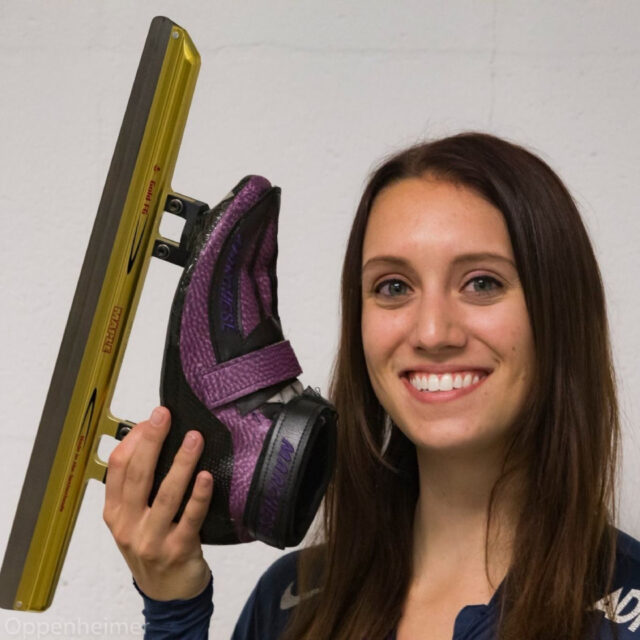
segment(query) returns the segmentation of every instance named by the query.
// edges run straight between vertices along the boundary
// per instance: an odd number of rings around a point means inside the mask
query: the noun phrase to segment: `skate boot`
[[[297,379],[302,372],[290,343],[284,339],[277,307],[276,258],[280,190],[260,176],[244,178],[221,203],[200,218],[187,239],[188,255],[172,306],[166,340],[159,400],[171,411],[172,425],[159,458],[150,502],[155,495],[187,431],[196,429],[204,436],[204,449],[194,475],[205,468],[213,474],[215,485],[210,509],[200,533],[202,543],[229,544],[258,540],[279,548],[299,544],[309,527],[325,492],[334,460],[336,413],[333,407],[311,388],[304,389]],[[177,517],[181,515],[193,485],[192,479]]]

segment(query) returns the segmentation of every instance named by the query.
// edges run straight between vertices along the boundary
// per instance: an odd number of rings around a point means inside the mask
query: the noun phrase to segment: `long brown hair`
[[[514,431],[501,478],[494,488],[490,504],[516,468],[524,478],[524,499],[515,538],[512,564],[501,588],[501,610],[497,636],[504,640],[582,640],[591,634],[588,610],[602,595],[611,578],[615,553],[615,483],[619,424],[602,281],[590,241],[570,194],[548,165],[525,149],[487,134],[465,133],[410,148],[391,157],[374,172],[362,196],[351,231],[342,272],[342,329],[330,393],[340,415],[336,470],[325,500],[323,542],[302,552],[299,564],[300,590],[321,586],[320,595],[302,602],[284,635],[284,640],[383,640],[399,623],[411,575],[413,517],[419,490],[415,448],[398,429],[390,428],[367,376],[360,328],[362,246],[369,213],[377,194],[392,182],[428,174],[472,189],[502,212],[507,225],[533,331],[536,359],[532,390]]]

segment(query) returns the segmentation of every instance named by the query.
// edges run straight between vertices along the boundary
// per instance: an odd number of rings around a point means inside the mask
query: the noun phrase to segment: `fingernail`
[[[202,487],[205,488],[209,487],[212,483],[212,477],[207,474],[203,474],[198,476],[197,480]]]
[[[152,413],[150,418],[150,422],[155,426],[159,426],[163,424],[164,418],[164,413],[161,408],[156,408]]]
[[[196,446],[198,442],[198,436],[193,432],[189,432],[185,437],[184,441],[184,445],[187,450],[193,450]]]

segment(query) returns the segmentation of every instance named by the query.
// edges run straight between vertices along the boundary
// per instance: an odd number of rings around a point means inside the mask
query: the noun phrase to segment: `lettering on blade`
[[[59,508],[60,512],[64,511],[67,501],[68,496],[74,477],[79,457],[87,442],[87,438],[93,419],[97,395],[97,389],[94,389],[85,410],[81,426],[81,431],[76,442],[74,450],[74,456],[72,462],[64,487],[64,491]]]
[[[123,311],[122,307],[118,306],[114,306],[110,318],[104,342],[102,348],[102,353],[110,353],[112,352]]]
[[[147,224],[147,216],[149,212],[149,208],[152,201],[154,191],[157,183],[155,179],[151,178],[148,183],[143,204],[140,213],[141,217],[145,218],[144,224],[139,235],[138,236],[139,223],[139,219],[136,223],[136,227],[130,250],[127,269],[127,274],[131,272],[132,267],[137,257]],[[160,172],[161,168],[159,165],[155,164],[153,168],[154,174]]]
[[[149,208],[153,193],[156,184],[155,180],[150,180],[147,190],[144,203],[141,211],[141,215],[145,216],[148,214]]]

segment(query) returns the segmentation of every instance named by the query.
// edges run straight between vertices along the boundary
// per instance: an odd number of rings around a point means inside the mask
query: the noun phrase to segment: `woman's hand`
[[[213,479],[210,473],[203,471],[198,474],[191,496],[178,523],[172,521],[179,507],[203,448],[203,437],[198,431],[191,431],[186,435],[169,472],[163,481],[151,507],[147,503],[161,446],[169,430],[170,416],[166,408],[160,407],[155,409],[149,421],[139,422],[109,456],[103,517],[128,565],[139,588],[149,597],[156,600],[187,599],[194,597],[203,591],[209,581],[210,571],[202,553],[199,531],[207,513],[212,493]]]

